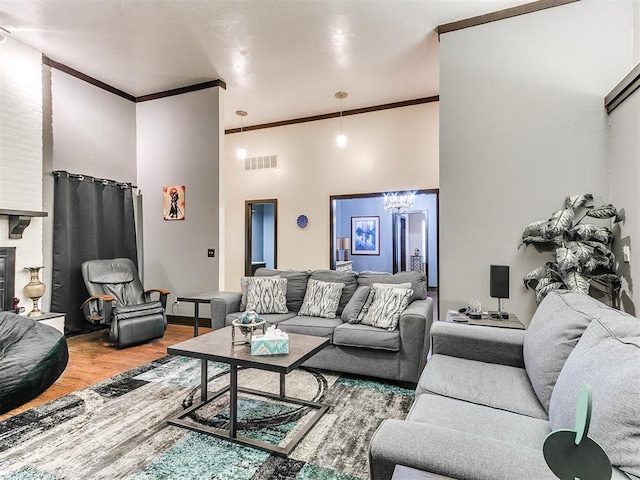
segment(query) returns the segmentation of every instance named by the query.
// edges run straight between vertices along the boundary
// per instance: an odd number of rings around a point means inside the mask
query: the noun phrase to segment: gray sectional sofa
[[[271,325],[276,325],[285,332],[327,337],[332,343],[307,361],[304,366],[353,374],[377,377],[415,385],[424,367],[429,348],[430,331],[433,315],[433,301],[427,297],[426,276],[418,272],[401,272],[394,275],[382,273],[323,270],[306,271],[294,270],[281,270],[261,268],[256,271],[256,277],[277,276],[287,279],[286,301],[288,313],[260,314]],[[375,283],[395,284],[410,283],[413,293],[406,308],[399,318],[398,326],[392,331],[346,320],[357,315],[370,286]],[[310,279],[344,284],[335,318],[324,318],[299,314]],[[229,325],[243,314],[241,307],[242,292],[218,292],[211,302],[211,316],[213,329]]]
[[[374,434],[370,446],[371,479],[378,480],[391,478],[395,465],[399,464],[450,478],[470,480],[531,479],[556,479],[544,461],[542,446],[546,437],[553,429],[574,429],[576,400],[581,384],[590,385],[593,395],[593,407],[589,436],[598,442],[607,454],[613,466],[613,479],[639,479],[640,473],[640,320],[609,307],[579,292],[551,292],[539,306],[527,330],[523,331],[436,322],[432,329],[432,355],[419,381],[415,401],[405,421],[386,419]]]

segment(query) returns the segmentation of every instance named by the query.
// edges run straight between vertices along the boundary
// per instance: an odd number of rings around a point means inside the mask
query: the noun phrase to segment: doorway
[[[393,216],[393,273],[409,270],[419,271],[428,275],[429,251],[428,210],[403,213],[395,213]]]
[[[258,268],[264,267],[269,268],[277,268],[277,199],[266,199],[262,200],[249,200],[245,201],[245,276],[253,276]]]

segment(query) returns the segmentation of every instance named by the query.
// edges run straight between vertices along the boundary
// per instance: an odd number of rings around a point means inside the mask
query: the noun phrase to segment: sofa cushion
[[[343,323],[336,327],[333,336],[333,344],[341,346],[358,347],[369,348],[392,351],[396,352],[400,350],[401,340],[399,330],[390,331],[370,326],[359,324]]]
[[[607,454],[613,466],[630,475],[640,476],[640,320],[635,317],[615,315],[594,319],[567,360],[558,378],[551,398],[549,414],[552,429],[575,429],[575,408],[579,390],[583,384],[589,385],[592,391],[593,405],[588,435],[596,441]]]
[[[254,277],[250,279],[248,288],[246,310],[254,310],[257,314],[278,313],[288,313],[286,301],[287,279],[276,276],[277,277],[264,277],[262,278]]]
[[[302,316],[299,315],[278,323],[278,328],[285,332],[290,333],[302,334],[330,338],[331,340],[335,328],[343,323],[341,319],[331,319],[318,317]]]
[[[549,421],[485,406],[436,395],[421,395],[415,401],[407,417],[407,421],[426,423],[454,430],[510,443],[514,443],[533,449],[540,450],[546,437],[550,431]]]
[[[375,283],[396,284],[410,282],[413,293],[410,299],[409,304],[415,300],[427,298],[427,279],[424,273],[416,271],[406,271],[397,273],[392,275],[388,273],[378,272],[361,272],[358,276],[358,285],[371,285]]]
[[[314,316],[326,318],[336,318],[336,313],[342,292],[345,286],[344,283],[325,282],[310,278],[305,295],[304,300],[298,315]]]
[[[548,415],[535,394],[527,376],[525,369],[516,367],[482,362],[443,355],[435,354],[428,360],[428,364],[420,378],[416,391],[416,395],[427,393],[436,394],[465,401],[500,409],[540,419],[547,419]]]
[[[363,324],[379,328],[384,328],[391,331],[396,329],[400,316],[407,306],[409,299],[413,293],[412,289],[389,287],[379,287],[375,284],[371,287],[373,294],[373,301],[361,322]]]
[[[259,268],[255,274],[256,277],[275,276],[279,276],[287,279],[287,291],[286,295],[287,301],[287,308],[291,311],[298,312],[302,305],[307,287],[307,284],[311,271],[285,270],[271,269],[263,268]]]
[[[358,287],[344,309],[341,315],[342,320],[349,323],[358,323],[358,316],[368,298],[371,287],[369,286],[363,285]]]
[[[565,362],[583,333],[594,317],[600,317],[604,315],[626,315],[609,307],[587,295],[569,291],[556,291],[548,294],[538,307],[527,330],[524,341],[523,350],[525,366],[534,390],[545,409],[549,412],[549,404],[556,381]]]

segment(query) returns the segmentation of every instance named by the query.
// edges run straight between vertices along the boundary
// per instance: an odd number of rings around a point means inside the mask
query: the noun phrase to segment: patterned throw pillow
[[[336,318],[336,313],[345,283],[326,282],[310,279],[308,284],[303,303],[298,315],[302,315],[327,318]]]
[[[369,310],[374,300],[376,290],[387,287],[392,288],[396,288],[411,289],[411,283],[407,282],[399,284],[394,284],[376,283],[372,284],[368,296],[357,317],[355,321],[349,323],[362,323],[364,318]]]
[[[247,296],[246,310],[254,310],[257,314],[280,313],[288,313],[286,301],[287,279],[278,277],[251,277],[249,281]]]
[[[377,288],[373,286],[371,291],[375,291],[373,301],[362,321],[363,324],[386,329],[390,331],[394,330],[397,326],[401,315],[408,305],[410,297],[413,295],[413,290],[405,288],[391,287],[387,287]]]
[[[246,311],[247,297],[249,284],[251,280],[254,277],[241,277],[240,281],[241,283],[241,292],[240,311]]]

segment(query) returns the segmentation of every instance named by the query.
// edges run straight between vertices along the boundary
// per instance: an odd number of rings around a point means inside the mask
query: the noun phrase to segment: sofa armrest
[[[408,305],[400,317],[398,326],[401,337],[401,344],[407,358],[415,358],[420,360],[415,363],[415,371],[409,372],[403,370],[403,376],[411,378],[411,382],[416,383],[425,365],[430,346],[430,333],[433,322],[433,300],[430,298],[422,300],[416,300]]]
[[[425,423],[388,419],[382,422],[372,437],[369,448],[370,480],[390,480],[396,464],[457,479],[472,480],[510,480],[517,479],[558,480],[544,462],[541,444],[539,450],[530,448],[511,442],[507,442]]]
[[[211,316],[211,323],[212,329],[224,328],[227,314],[240,311],[240,301],[242,296],[241,292],[224,292],[214,292],[210,300]]]
[[[440,321],[434,324],[431,330],[432,342],[432,354],[440,354],[473,360],[519,367],[524,367],[523,344],[526,330],[521,330],[449,323]]]

